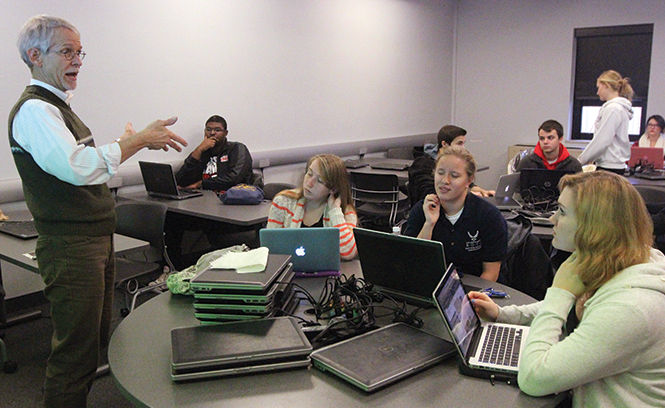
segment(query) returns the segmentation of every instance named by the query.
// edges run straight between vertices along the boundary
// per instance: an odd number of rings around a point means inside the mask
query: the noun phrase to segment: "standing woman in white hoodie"
[[[595,162],[598,170],[604,170],[622,174],[625,169],[625,163],[630,157],[630,143],[628,135],[628,126],[633,114],[631,101],[634,93],[628,78],[624,78],[617,71],[609,70],[602,73],[598,78],[596,84],[598,97],[604,102],[595,121],[593,138],[578,158],[583,165]]]

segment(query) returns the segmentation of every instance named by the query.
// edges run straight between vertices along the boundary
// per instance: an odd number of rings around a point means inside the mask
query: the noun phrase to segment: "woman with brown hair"
[[[665,277],[665,255],[652,247],[652,224],[642,198],[625,178],[608,172],[592,172],[564,176],[560,183],[559,209],[553,217],[553,246],[573,253],[558,270],[544,300],[530,305],[498,307],[490,298],[480,292],[470,292],[469,296],[478,315],[487,320],[532,325],[520,360],[518,384],[526,394],[540,396],[572,389],[574,407],[636,407],[665,405]],[[576,327],[565,327],[566,318],[572,309],[579,322]],[[561,335],[564,330],[573,332],[561,340]]]
[[[597,93],[600,100],[604,102],[599,112],[594,125],[594,134],[592,139],[578,158],[583,165],[595,162],[597,169],[623,174],[625,167],[625,163],[630,157],[630,143],[628,135],[629,122],[633,115],[632,105],[631,101],[634,93],[628,78],[624,78],[617,71],[609,70],[602,73],[596,81]]]
[[[309,159],[304,176],[302,186],[295,189],[285,190],[277,194],[273,200],[269,211],[267,228],[333,227],[340,228],[340,255],[342,259],[353,259],[357,252],[353,233],[353,229],[357,224],[357,218],[352,199],[348,176],[344,162],[337,156],[330,154],[320,154]]]

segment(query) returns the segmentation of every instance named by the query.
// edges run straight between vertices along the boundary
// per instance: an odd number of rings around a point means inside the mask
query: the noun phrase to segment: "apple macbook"
[[[521,196],[527,209],[542,211],[547,211],[556,210],[558,205],[557,202],[559,195],[558,184],[560,180],[564,175],[574,173],[570,171],[539,169],[522,169],[520,172],[520,186]]]
[[[182,189],[177,187],[176,179],[170,164],[162,163],[138,161],[146,190],[150,196],[179,200],[200,196],[204,193],[198,190],[188,189]]]
[[[431,366],[454,354],[456,350],[451,343],[438,337],[403,323],[395,323],[316,350],[310,356],[315,367],[325,372],[329,372],[358,387],[367,392],[372,392]]]
[[[462,363],[468,369],[460,371],[476,376],[490,377],[495,373],[517,378],[520,355],[527,338],[529,327],[517,325],[497,323],[492,323],[480,320],[472,306],[463,286],[455,266],[451,264],[437,286],[432,295],[438,310],[455,345]]]
[[[339,250],[340,240],[339,229],[332,227],[322,228],[289,228],[263,229],[259,230],[260,245],[268,248],[271,254],[282,254],[291,255],[291,260],[297,277],[320,276],[334,276],[339,275],[340,265],[340,255]]]
[[[392,297],[422,306],[433,306],[431,294],[446,270],[446,262],[443,246],[441,242],[398,235],[361,228],[353,228],[361,267],[364,280],[376,287],[379,291]]]
[[[520,179],[520,173],[517,172],[500,176],[497,187],[495,191],[495,196],[491,197],[482,197],[487,201],[495,205],[500,210],[512,210],[521,208],[521,204],[512,198],[515,193],[519,193]]]

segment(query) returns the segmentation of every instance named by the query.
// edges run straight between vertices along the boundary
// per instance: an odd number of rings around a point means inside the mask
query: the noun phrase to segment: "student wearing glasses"
[[[113,143],[97,146],[91,131],[71,108],[70,102],[85,55],[78,30],[71,23],[59,18],[41,15],[29,19],[19,32],[18,47],[21,57],[30,70],[32,79],[9,114],[9,141],[13,157],[22,182],[26,203],[34,219],[39,236],[36,246],[36,255],[40,274],[45,284],[44,293],[49,302],[53,333],[44,386],[44,406],[49,407],[85,407],[89,390],[95,377],[100,351],[109,340],[113,299],[115,268],[113,242],[116,218],[114,200],[106,184],[117,172],[120,164],[144,148],[180,151],[188,143],[167,129],[178,119],[157,120],[138,133],[128,123],[123,134]]]
[[[665,148],[665,135],[662,133],[665,128],[665,119],[660,115],[652,115],[647,120],[645,133],[640,138],[637,145],[640,147],[654,147]]]
[[[320,154],[309,159],[304,176],[302,186],[295,189],[280,191],[273,200],[268,215],[267,228],[333,227],[338,228],[340,232],[340,255],[342,259],[349,260],[354,258],[357,252],[353,230],[357,225],[357,215],[353,205],[348,176],[344,162],[337,156],[330,154]]]
[[[253,184],[254,178],[252,170],[252,157],[247,147],[239,142],[232,142],[227,139],[228,132],[226,119],[218,115],[213,115],[205,122],[204,137],[200,144],[193,150],[185,160],[183,165],[176,174],[176,179],[179,186],[189,188],[200,188],[218,191],[224,191],[238,184]]]
[[[559,209],[553,217],[553,246],[573,254],[560,266],[543,301],[528,305],[498,307],[487,295],[470,291],[469,296],[477,313],[486,320],[531,325],[521,358],[518,376],[519,387],[528,395],[539,396],[571,390],[573,407],[646,407],[665,406],[665,282],[665,255],[652,247],[652,224],[642,197],[624,177],[608,172],[590,172],[564,176],[560,182]],[[562,339],[562,333],[570,333]]]
[[[467,150],[459,146],[453,146],[442,149],[435,162],[433,187],[436,192],[428,195],[413,206],[406,224],[404,235],[443,242],[447,261],[457,265],[463,273],[478,276],[491,281],[498,281],[501,263],[507,254],[507,227],[505,219],[494,205],[470,192],[470,184],[474,181],[476,165],[475,161]]]

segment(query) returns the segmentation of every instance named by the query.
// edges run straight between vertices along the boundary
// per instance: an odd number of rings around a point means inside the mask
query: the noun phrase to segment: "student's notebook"
[[[179,200],[203,195],[202,191],[196,190],[182,189],[178,188],[172,168],[170,164],[150,162],[138,161],[146,190],[150,196],[174,199]]]
[[[390,325],[317,350],[310,355],[313,365],[320,370],[329,372],[362,389],[367,392],[371,392],[395,382],[400,379],[420,371],[437,363],[455,353],[454,346],[449,342],[430,334],[402,323],[395,323]]]
[[[340,265],[340,254],[339,250],[340,240],[339,228],[325,227],[323,228],[296,228],[260,229],[259,234],[261,246],[268,247],[271,254],[284,254],[291,255],[294,270],[299,277],[314,276],[324,276],[339,275]]]
[[[309,363],[309,355],[313,349],[294,318],[286,317],[278,317],[265,319],[225,323],[214,325],[177,328],[171,331],[172,358],[171,377],[174,381],[179,381],[273,370],[297,367],[306,367]]]
[[[525,326],[497,323],[492,323],[480,320],[472,306],[463,286],[455,266],[451,264],[434,291],[432,296],[455,345],[464,368],[463,373],[481,377],[489,377],[496,376],[508,378],[516,378],[518,370],[520,355],[528,335],[529,327]]]
[[[439,241],[426,240],[360,228],[353,228],[360,262],[364,279],[382,292],[396,298],[419,305],[433,305],[431,294],[447,268],[443,246]]]

